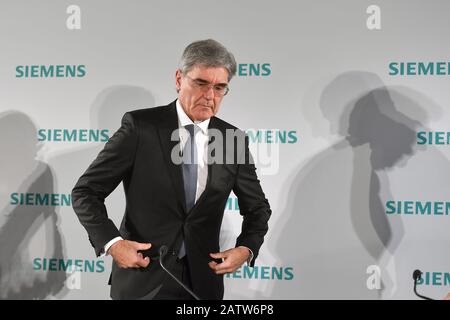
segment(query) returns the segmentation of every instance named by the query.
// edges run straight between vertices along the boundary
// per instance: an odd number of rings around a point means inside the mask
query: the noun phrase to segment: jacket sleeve
[[[105,198],[110,194],[127,175],[131,173],[138,143],[138,134],[134,119],[130,113],[126,113],[123,117],[121,126],[109,140],[103,149],[85,172],[79,179],[72,191],[72,206],[79,220],[88,233],[89,239],[98,257],[103,251],[104,245],[114,238],[121,235],[111,219],[108,218],[107,211],[104,202]]]
[[[240,213],[243,217],[242,229],[240,234],[237,239],[236,246],[247,246],[253,253],[253,258],[249,265],[253,267],[260,248],[264,240],[264,237],[268,230],[268,221],[271,215],[271,211],[269,203],[265,196],[256,173],[256,169],[248,146],[248,137],[245,137],[245,143],[241,158],[240,164],[238,164],[238,170],[233,191],[237,197],[240,210]]]

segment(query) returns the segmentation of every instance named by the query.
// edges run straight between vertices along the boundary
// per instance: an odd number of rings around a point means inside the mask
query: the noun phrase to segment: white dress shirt
[[[189,137],[189,133],[184,127],[190,124],[194,124],[202,130],[197,130],[195,137],[196,146],[198,163],[197,182],[195,202],[197,201],[206,188],[206,184],[208,175],[207,156],[208,146],[208,127],[210,122],[210,118],[201,122],[197,121],[194,122],[187,116],[178,100],[176,102],[176,108],[178,117],[178,121],[180,132],[180,142],[181,150],[184,150],[184,147]]]

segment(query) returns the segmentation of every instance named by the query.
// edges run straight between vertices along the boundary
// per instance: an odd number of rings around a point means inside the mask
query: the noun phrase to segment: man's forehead
[[[206,80],[207,80],[211,78],[215,80],[217,81],[215,82],[227,82],[228,78],[228,72],[226,68],[222,67],[210,67],[201,65],[197,65],[192,68],[188,73],[191,77],[192,76]]]

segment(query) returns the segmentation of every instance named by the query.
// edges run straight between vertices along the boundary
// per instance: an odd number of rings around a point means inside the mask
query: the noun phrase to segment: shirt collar
[[[195,123],[187,116],[178,99],[176,101],[176,108],[178,117],[179,125],[179,126],[183,127],[189,124],[194,124],[198,126],[202,131],[205,134],[207,134],[207,130],[209,125],[210,119],[205,120],[200,122],[201,121],[195,121]]]

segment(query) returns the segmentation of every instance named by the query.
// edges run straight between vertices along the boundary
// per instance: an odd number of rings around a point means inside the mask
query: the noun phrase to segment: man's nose
[[[204,96],[206,99],[211,100],[213,99],[215,94],[214,91],[213,87],[209,86],[211,87],[208,87],[208,88],[204,94]]]

